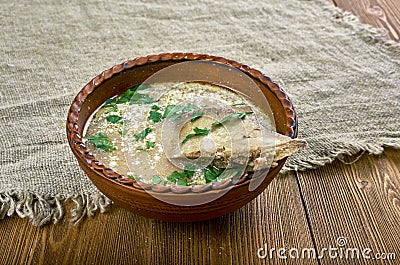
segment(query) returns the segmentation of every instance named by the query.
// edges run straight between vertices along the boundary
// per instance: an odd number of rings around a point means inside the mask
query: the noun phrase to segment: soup
[[[305,141],[292,139],[276,133],[272,119],[262,111],[243,95],[217,85],[201,82],[183,82],[181,83],[160,83],[148,85],[140,85],[130,89],[120,96],[108,99],[95,113],[87,125],[85,132],[86,145],[92,154],[110,168],[130,178],[148,183],[164,185],[200,185],[242,175],[246,171],[267,169],[276,165],[276,161],[305,147]]]

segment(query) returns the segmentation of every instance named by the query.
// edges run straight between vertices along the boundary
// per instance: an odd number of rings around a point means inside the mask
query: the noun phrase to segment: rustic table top
[[[34,228],[27,220],[16,217],[7,218],[0,221],[1,246],[0,251],[0,264],[183,264],[189,263],[202,264],[274,264],[278,263],[301,264],[400,264],[400,150],[387,149],[381,156],[362,155],[347,158],[344,162],[337,161],[332,164],[316,170],[289,174],[277,177],[263,193],[248,205],[233,213],[210,221],[195,223],[170,223],[146,219],[113,205],[108,213],[89,218],[76,226],[67,223]],[[388,38],[400,41],[400,0],[330,0],[334,4],[359,16],[363,22],[388,29]],[[340,253],[340,249],[344,250],[342,255],[349,255],[353,252],[359,251],[376,260],[335,258]],[[324,248],[328,248],[322,259],[307,258],[308,253],[314,248],[320,255]],[[329,254],[329,247],[338,248],[337,252],[333,251]],[[304,259],[294,259],[297,255],[301,258],[303,253]],[[354,249],[346,254],[347,249]]]

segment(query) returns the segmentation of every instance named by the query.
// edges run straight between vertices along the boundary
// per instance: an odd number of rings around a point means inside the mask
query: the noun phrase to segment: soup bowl
[[[145,56],[126,61],[102,72],[85,85],[72,102],[68,114],[66,125],[68,142],[81,168],[100,191],[118,205],[140,215],[161,220],[179,222],[188,222],[205,220],[215,218],[238,209],[251,201],[262,192],[278,173],[287,159],[280,159],[276,166],[266,171],[258,184],[254,188],[250,188],[254,172],[247,172],[239,177],[199,186],[165,186],[157,184],[149,184],[129,178],[107,167],[89,152],[83,140],[85,126],[92,115],[106,100],[114,96],[122,94],[127,89],[143,83],[149,77],[161,70],[179,63],[196,61],[203,62],[213,62],[205,65],[201,72],[211,75],[222,75],[222,72],[215,71],[214,67],[222,65],[231,67],[252,80],[256,86],[258,91],[244,87],[241,92],[258,105],[261,110],[269,108],[278,133],[294,138],[297,136],[297,120],[294,108],[287,94],[275,83],[271,79],[260,72],[246,65],[220,57],[205,54],[183,53],[164,53],[162,54]],[[240,80],[236,80],[238,75],[230,75],[227,71],[225,78],[231,84],[240,84]],[[184,205],[172,203],[174,200],[188,202]],[[263,97],[261,102],[260,91]],[[206,198],[216,198],[211,200]]]

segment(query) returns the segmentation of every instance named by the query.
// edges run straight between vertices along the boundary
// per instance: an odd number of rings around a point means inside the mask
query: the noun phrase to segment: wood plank
[[[272,182],[265,192],[249,205],[249,207],[244,207],[230,215],[219,218],[214,222],[210,222],[210,233],[211,239],[210,248],[210,257],[213,264],[259,264],[257,253],[258,248],[267,246],[267,249],[286,247],[313,247],[314,245],[311,238],[302,203],[301,198],[298,192],[297,182],[291,174],[284,176],[280,176]],[[296,262],[289,260],[280,260],[274,255],[273,260],[260,260],[269,264],[283,263],[296,264]],[[315,264],[318,262],[310,260],[303,264]]]
[[[352,12],[359,17],[362,22],[369,24],[376,27],[384,28],[388,30],[388,38],[393,40],[400,41],[400,0],[351,0],[353,1],[345,0],[329,0],[334,2],[336,6],[348,11]]]
[[[14,217],[0,221],[0,232],[2,240],[0,251],[1,263],[8,264],[161,264],[187,263],[208,264],[280,264],[318,263],[318,260],[279,260],[276,256],[271,260],[258,260],[256,251],[266,243],[268,248],[299,248],[336,246],[336,241],[339,236],[346,237],[348,242],[346,246],[363,248],[368,246],[376,252],[394,252],[400,257],[399,235],[400,213],[399,179],[400,173],[400,151],[389,150],[379,157],[363,156],[357,163],[347,166],[338,162],[320,169],[298,174],[298,180],[294,175],[282,176],[273,181],[266,191],[249,205],[229,215],[211,221],[187,224],[178,224],[155,221],[140,217],[117,207],[112,207],[109,213],[90,218],[76,227],[67,223],[36,228],[32,226],[25,220]],[[400,2],[396,0],[334,0],[339,7],[351,11],[360,16],[363,22],[388,29],[390,38],[399,40],[400,22]],[[324,264],[348,264],[348,261],[325,259],[320,262]],[[365,263],[361,260],[352,263]],[[305,204],[306,212],[302,209]]]
[[[188,263],[197,264],[296,264],[292,261],[279,260],[276,256],[272,260],[264,259],[260,260],[257,256],[257,250],[267,244],[267,248],[294,247],[314,247],[295,176],[291,174],[277,177],[264,192],[250,204],[229,215],[209,221],[194,223],[171,223],[152,220],[141,217],[115,206],[111,207],[110,213],[102,214],[86,220],[77,226],[66,223],[57,225],[48,225],[44,227],[33,227],[25,220],[15,217],[5,219],[1,221],[0,233],[6,236],[0,249],[0,256],[6,264],[111,264],[129,264],[133,263],[144,264],[184,264]],[[317,264],[317,261],[309,260],[304,264]]]
[[[348,247],[361,249],[370,248],[376,253],[395,253],[396,257],[400,257],[400,203],[400,151],[388,149],[382,156],[373,156],[365,155],[357,162],[349,166],[337,161],[331,165],[307,172],[299,172],[298,174],[301,192],[304,199],[313,235],[318,249],[331,246],[337,247],[337,239],[342,236],[348,240],[344,248]],[[332,264],[343,264],[343,261],[324,258],[321,262]],[[375,264],[399,264],[395,261],[375,261]],[[367,260],[356,261],[365,264]]]

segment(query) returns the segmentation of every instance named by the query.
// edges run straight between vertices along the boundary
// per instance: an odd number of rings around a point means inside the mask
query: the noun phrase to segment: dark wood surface
[[[329,0],[337,6],[345,10],[350,11],[357,15],[363,23],[367,23],[380,28],[385,28],[388,32],[388,39],[392,39],[398,41],[400,40],[400,0]]]
[[[27,220],[16,217],[7,218],[0,221],[1,246],[0,251],[0,264],[215,264],[400,264],[400,150],[387,149],[384,154],[377,156],[364,155],[356,162],[347,164],[337,161],[332,164],[319,169],[280,176],[273,181],[266,191],[248,205],[229,215],[210,221],[195,223],[169,223],[147,219],[128,212],[116,206],[111,206],[108,213],[95,215],[76,226],[67,223],[37,227],[30,225]],[[325,259],[279,259],[275,251],[272,259],[258,259],[257,250],[266,245],[268,249],[313,248],[320,250],[325,247],[337,247],[337,240],[342,236],[347,242],[344,248],[372,249],[374,253],[395,253],[397,260],[361,260],[331,259],[325,255]],[[362,21],[389,29],[388,37],[399,40],[400,30],[400,0],[334,0],[334,4],[360,16]],[[345,162],[352,162],[357,157],[350,157]]]

